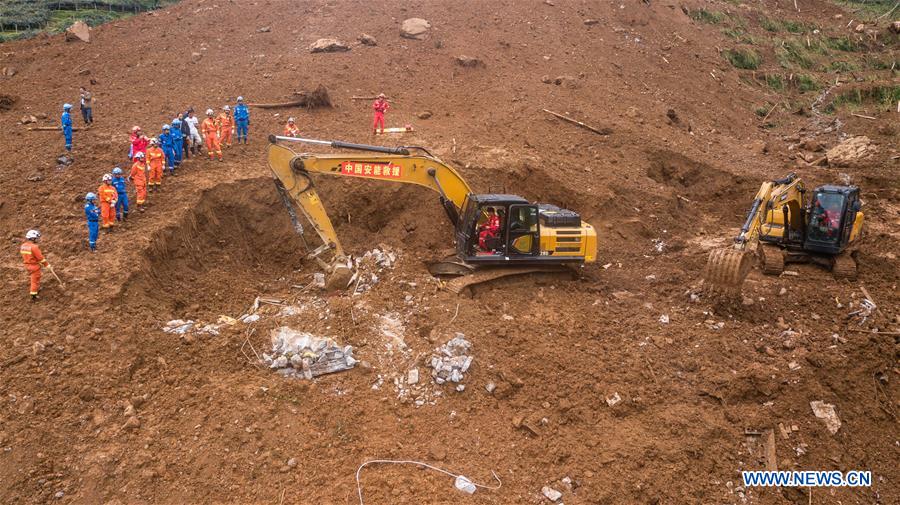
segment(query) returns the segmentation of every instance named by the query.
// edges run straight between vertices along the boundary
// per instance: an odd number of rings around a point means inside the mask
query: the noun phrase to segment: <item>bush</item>
[[[795,76],[796,78],[798,90],[802,92],[813,91],[819,89],[819,84],[813,76],[806,74],[799,74]]]
[[[832,49],[847,52],[854,52],[858,50],[858,44],[846,36],[843,37],[829,37],[825,39],[825,45]]]
[[[689,17],[696,21],[711,24],[720,24],[726,17],[724,13],[702,9],[698,10],[693,10],[688,12]]]
[[[784,88],[784,84],[781,75],[777,74],[767,74],[765,80],[766,78],[766,84],[772,89],[778,91],[782,91]]]
[[[803,69],[810,69],[815,65],[809,54],[809,49],[802,43],[796,40],[790,40],[788,41],[783,41],[781,45],[776,48],[776,55],[781,66],[785,68],[790,68],[797,66]]]
[[[855,71],[859,70],[859,67],[856,63],[844,61],[832,61],[827,69],[831,72],[840,73]]]
[[[751,49],[730,49],[723,52],[724,56],[734,67],[742,69],[754,70],[758,68],[761,62],[761,58],[756,52]]]

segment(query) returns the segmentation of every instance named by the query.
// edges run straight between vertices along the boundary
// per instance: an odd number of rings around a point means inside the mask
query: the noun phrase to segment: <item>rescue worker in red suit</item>
[[[20,253],[23,259],[24,265],[29,274],[30,280],[30,292],[31,300],[35,302],[38,298],[38,293],[40,289],[40,281],[42,276],[41,267],[50,267],[37,244],[41,236],[39,230],[29,230],[26,234],[26,240],[20,247]]]
[[[500,219],[493,207],[487,208],[488,214],[486,222],[480,226],[479,237],[479,248],[483,251],[493,250],[486,245],[487,240],[495,238],[499,236],[500,228]]]
[[[134,126],[130,137],[131,145],[129,156],[129,159],[134,159],[138,152],[145,153],[146,155],[146,149],[149,143],[148,137],[144,136],[139,126]]]
[[[112,230],[116,220],[115,212],[115,208],[118,201],[118,192],[115,186],[112,185],[112,174],[106,174],[102,176],[102,182],[98,189],[97,193],[100,201],[101,213],[101,228],[108,232]]]
[[[382,92],[373,103],[374,116],[373,123],[373,134],[377,134],[379,127],[382,134],[384,131],[384,114],[389,108],[389,104],[384,94]]]

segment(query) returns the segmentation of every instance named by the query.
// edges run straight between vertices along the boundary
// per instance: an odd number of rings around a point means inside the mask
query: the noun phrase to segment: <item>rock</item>
[[[416,385],[419,381],[419,372],[418,368],[413,368],[408,371],[406,383],[409,385]]]
[[[593,19],[585,19],[584,21],[584,25],[590,26],[595,25],[599,23],[599,20]]]
[[[431,111],[424,111],[416,115],[420,119],[421,119],[425,120],[431,118],[433,114]]]
[[[32,344],[32,348],[33,354],[37,355],[45,351],[45,346],[42,342],[36,341]]]
[[[141,424],[140,420],[136,416],[132,416],[127,419],[125,424],[123,425],[122,429],[127,430],[133,430],[139,428]]]
[[[826,153],[826,158],[830,166],[839,167],[851,167],[860,165],[865,160],[871,157],[877,150],[876,146],[872,144],[871,140],[865,136],[856,136],[847,139],[830,149]]]
[[[83,76],[90,75],[91,72],[90,69],[84,69],[80,71],[79,71],[78,75]]]
[[[2,75],[7,77],[11,77],[17,74],[17,69],[13,67],[3,67],[2,70]]]
[[[95,391],[90,387],[85,387],[79,392],[78,396],[81,401],[88,402],[95,400]]]
[[[370,46],[377,46],[377,40],[372,36],[364,33],[359,36],[357,40],[363,45]]]
[[[570,75],[562,75],[555,78],[554,83],[557,85],[561,85],[567,88],[572,89],[577,88],[577,81],[575,77]]]
[[[861,23],[854,28],[855,32],[860,33],[864,32],[866,29],[866,25]]]
[[[746,145],[747,149],[755,153],[763,154],[768,153],[769,149],[768,145],[765,141],[761,140],[755,140],[750,142],[750,143]]]
[[[20,119],[20,123],[23,124],[29,124],[38,122],[36,117],[32,115],[33,116],[24,116]]]
[[[825,422],[826,427],[831,434],[836,434],[841,426],[841,422],[835,411],[835,406],[821,401],[811,401],[810,405],[815,416]]]
[[[192,52],[191,55],[191,61],[194,63],[198,63],[202,58],[202,54],[198,52]]]
[[[467,68],[481,68],[485,67],[484,62],[478,58],[461,55],[455,59],[457,65]]]
[[[819,152],[824,150],[824,145],[819,141],[815,139],[804,139],[800,144],[801,149],[808,151],[815,152]]]
[[[558,501],[562,497],[562,493],[557,490],[552,488],[548,486],[544,486],[541,491],[544,496],[549,500],[553,502]]]
[[[400,37],[416,40],[424,40],[432,26],[430,22],[424,19],[418,18],[410,18],[403,21],[401,25],[400,32]]]
[[[891,24],[889,29],[894,33],[899,34],[900,34],[900,20],[896,21],[893,21]]]
[[[290,458],[287,462],[287,466],[290,468],[295,468],[297,465],[298,464],[296,458]]]
[[[350,50],[349,46],[338,40],[333,38],[320,38],[308,47],[311,53],[332,52],[345,52]]]
[[[613,395],[605,400],[608,406],[612,407],[621,402],[621,397],[617,391]]]
[[[66,29],[65,37],[67,41],[78,39],[84,42],[91,42],[91,35],[90,33],[91,29],[85,22],[78,20]]]
[[[678,124],[680,123],[680,119],[674,109],[668,109],[666,113],[667,120],[672,124]]]
[[[496,388],[496,384],[492,382],[490,382],[485,385],[485,388],[488,393],[493,393]]]
[[[256,29],[257,33],[267,33],[271,32],[271,27],[269,26],[266,26]]]
[[[543,75],[541,79],[541,82],[545,84],[551,84],[553,83],[553,79],[548,75]]]

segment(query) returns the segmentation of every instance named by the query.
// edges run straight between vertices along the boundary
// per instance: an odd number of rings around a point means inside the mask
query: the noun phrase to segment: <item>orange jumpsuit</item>
[[[37,295],[40,288],[40,281],[42,276],[41,267],[49,265],[37,244],[27,240],[21,245],[20,250],[26,270],[29,272],[30,280],[30,295]]]
[[[232,135],[234,130],[235,122],[230,114],[223,112],[218,115],[216,119],[219,129],[220,143],[230,148],[232,144]]]
[[[138,161],[133,164],[128,177],[130,178],[135,186],[136,194],[136,201],[137,205],[141,206],[145,203],[147,195],[147,182],[146,167],[145,163],[141,161]]]
[[[101,228],[110,228],[114,226],[115,222],[115,207],[118,200],[118,193],[116,189],[112,184],[102,183],[99,187],[97,192],[100,203],[101,211]]]
[[[204,135],[206,146],[211,161],[216,153],[220,161],[222,159],[222,154],[218,131],[219,129],[217,123],[217,121],[212,118],[208,117],[201,123],[201,134]]]
[[[285,125],[284,132],[284,136],[291,137],[300,137],[300,131],[298,127],[294,124],[289,123]]]
[[[147,162],[149,169],[149,185],[152,186],[156,185],[157,186],[161,185],[162,178],[165,167],[165,153],[161,148],[152,146],[147,148],[146,155]]]

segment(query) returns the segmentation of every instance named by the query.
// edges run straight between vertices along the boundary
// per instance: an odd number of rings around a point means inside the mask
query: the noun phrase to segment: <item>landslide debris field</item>
[[[392,2],[187,0],[171,7],[93,28],[90,44],[45,36],[0,45],[0,229],[6,242],[0,265],[0,502],[120,504],[358,503],[355,473],[370,458],[420,460],[493,486],[492,470],[503,481],[500,489],[461,493],[448,476],[412,467],[370,465],[360,474],[366,504],[540,504],[556,491],[570,504],[795,503],[900,503],[898,304],[900,223],[898,35],[889,28],[898,11],[885,17],[858,2],[793,1],[537,1]],[[310,286],[319,266],[301,260],[305,250],[275,192],[265,160],[265,134],[280,132],[287,115],[296,116],[302,133],[315,138],[425,146],[460,171],[479,193],[498,189],[576,210],[599,231],[599,258],[577,282],[520,278],[480,287],[471,298],[441,290],[424,265],[452,248],[452,233],[435,194],[418,187],[320,177],[317,184],[348,251],[360,260],[360,283],[346,293],[327,295]],[[741,299],[726,303],[706,296],[699,277],[709,249],[730,244],[761,181],[795,171],[812,187],[828,182],[860,185],[867,223],[856,281],[835,281],[826,269],[792,264],[781,278],[751,272]],[[327,87],[333,109],[252,109],[251,144],[227,149],[225,164],[193,159],[123,227],[101,238],[97,255],[88,253],[81,197],[116,163],[124,163],[132,124],[154,133],[177,110],[223,106],[242,94],[251,102],[283,102],[320,85]],[[353,347],[354,369],[309,379],[285,377],[256,358],[271,352],[271,331],[284,326]],[[871,488],[743,488],[740,470],[774,468],[791,470],[872,470]],[[74,164],[57,167],[63,135],[26,128],[56,124],[61,103],[76,101],[79,84],[95,92],[95,127],[75,133]],[[17,247],[25,229],[42,230],[42,248],[66,284],[64,291],[46,274],[41,302],[30,305]],[[458,382],[432,380],[432,355],[460,332],[471,347],[453,347],[472,359]],[[371,102],[350,99],[385,92],[393,101],[387,126],[413,125],[416,132],[394,137],[370,137]],[[423,41],[399,37],[400,24],[415,16],[431,22]],[[311,54],[309,46],[321,38],[337,38],[351,50]],[[601,136],[543,113],[544,107],[611,132]],[[832,404],[841,428],[816,417],[810,403]],[[184,334],[163,331],[175,318],[195,323]],[[867,296],[879,306],[866,317],[854,314]],[[376,45],[356,42],[365,32]]]

